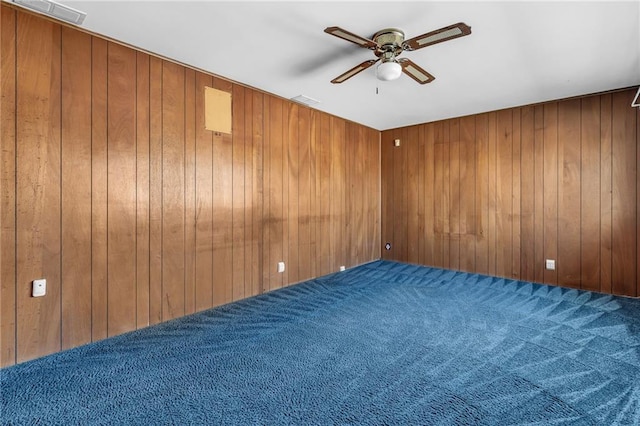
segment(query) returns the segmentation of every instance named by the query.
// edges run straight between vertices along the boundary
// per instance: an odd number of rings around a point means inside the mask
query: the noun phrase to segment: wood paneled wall
[[[391,251],[382,250],[383,258],[622,295],[640,296],[639,245],[640,165],[640,113],[630,105],[636,90],[618,92],[504,110],[386,131],[382,133],[382,244],[392,242]],[[556,270],[545,270],[545,259],[556,260]],[[401,139],[401,147],[394,147],[394,139]]]
[[[240,299],[379,258],[380,254],[380,169],[379,132],[116,44],[2,5],[1,50],[1,202],[1,364],[5,366]],[[203,92],[206,85],[230,92],[233,100],[233,131],[231,135],[204,131]],[[32,279],[47,278],[47,296],[38,299],[30,296]],[[286,262],[286,273],[277,273],[278,261]]]

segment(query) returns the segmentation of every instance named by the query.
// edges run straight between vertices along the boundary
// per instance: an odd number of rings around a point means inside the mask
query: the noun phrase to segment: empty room
[[[0,424],[412,425],[640,425],[640,3],[636,1],[199,1],[1,0],[0,11]]]

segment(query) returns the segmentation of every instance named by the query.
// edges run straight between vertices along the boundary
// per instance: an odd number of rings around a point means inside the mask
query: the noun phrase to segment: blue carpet
[[[391,424],[500,425],[517,424],[624,425],[640,424],[640,300],[384,261],[380,261],[204,312],[1,370],[2,424],[227,424],[232,425],[325,424]]]

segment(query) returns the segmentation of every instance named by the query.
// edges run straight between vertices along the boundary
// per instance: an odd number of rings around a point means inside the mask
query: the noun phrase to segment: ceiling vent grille
[[[318,100],[308,97],[304,95],[299,95],[290,99],[292,100],[292,101],[303,104],[309,106],[313,106],[320,103]]]
[[[86,13],[50,0],[13,0],[14,3],[21,6],[39,13],[45,14],[60,20],[77,25],[81,25],[86,17]]]

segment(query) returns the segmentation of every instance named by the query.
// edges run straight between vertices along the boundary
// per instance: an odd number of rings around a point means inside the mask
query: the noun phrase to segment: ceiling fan
[[[377,79],[386,81],[398,79],[403,72],[420,84],[430,83],[436,78],[407,58],[397,58],[404,51],[412,51],[439,43],[471,34],[471,27],[463,23],[458,23],[406,40],[403,30],[395,28],[384,29],[374,34],[370,40],[335,26],[326,28],[325,32],[373,51],[377,59],[367,60],[330,81],[335,84],[341,83],[370,67],[379,61],[381,61],[376,70]]]

